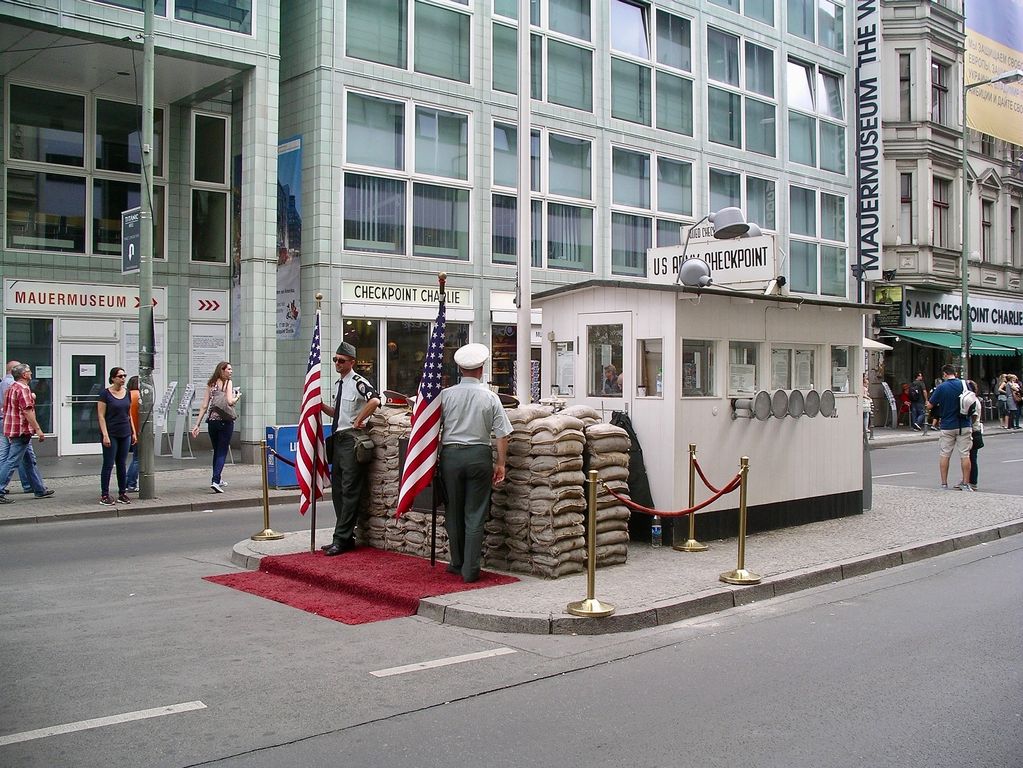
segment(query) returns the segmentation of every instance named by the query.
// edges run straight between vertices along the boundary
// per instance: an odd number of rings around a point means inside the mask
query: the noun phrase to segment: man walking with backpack
[[[909,394],[910,404],[910,420],[912,428],[917,431],[926,431],[926,408],[925,404],[928,398],[928,394],[922,373],[918,372],[914,380],[910,386]]]
[[[942,383],[933,390],[928,401],[928,409],[936,405],[940,408],[939,437],[939,470],[942,489],[948,490],[948,475],[951,455],[955,449],[959,454],[962,476],[962,483],[952,486],[952,490],[973,491],[969,482],[971,469],[970,452],[972,445],[972,423],[978,408],[976,395],[968,390],[965,382],[957,378],[956,369],[950,365],[943,365],[942,370]]]

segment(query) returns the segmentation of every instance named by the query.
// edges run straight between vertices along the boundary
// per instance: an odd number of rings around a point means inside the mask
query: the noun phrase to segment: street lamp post
[[[996,83],[1011,83],[1023,80],[1023,70],[1016,69],[1004,72],[991,78],[963,85],[961,117],[962,121],[962,158],[961,162],[962,184],[962,234],[961,273],[961,375],[965,382],[969,377],[969,211],[968,156],[969,128],[967,118],[967,94],[974,88]]]

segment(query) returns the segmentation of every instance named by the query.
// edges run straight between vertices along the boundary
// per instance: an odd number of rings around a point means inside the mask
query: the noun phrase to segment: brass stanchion
[[[262,486],[262,494],[264,517],[264,529],[250,537],[253,541],[259,541],[276,540],[284,538],[284,534],[276,532],[270,528],[269,515],[268,481],[267,458],[267,447],[265,439],[261,441]]]
[[[708,546],[695,539],[695,513],[690,513],[688,524],[688,539],[682,544],[674,544],[673,549],[686,552],[700,552],[708,550]],[[695,478],[696,474],[695,467],[697,449],[696,444],[689,443],[689,508],[695,507]]]
[[[586,617],[605,617],[614,613],[615,606],[598,601],[594,596],[595,588],[596,550],[596,505],[598,474],[596,470],[590,470],[587,477],[588,489],[587,551],[587,598],[582,601],[569,603],[566,610],[569,614]]]
[[[749,466],[749,457],[743,456],[740,461],[740,488],[739,511],[738,558],[737,569],[720,575],[720,580],[730,584],[743,585],[756,584],[760,582],[762,577],[746,570],[744,566],[747,519],[747,482]]]

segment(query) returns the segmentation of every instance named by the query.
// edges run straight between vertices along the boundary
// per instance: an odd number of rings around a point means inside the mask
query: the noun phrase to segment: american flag
[[[395,516],[399,517],[410,508],[417,494],[430,484],[434,474],[438,455],[440,435],[440,401],[443,355],[445,339],[445,312],[444,291],[441,289],[438,314],[428,347],[417,397],[411,420],[411,431],[399,493],[397,508]]]
[[[321,384],[320,311],[317,309],[304,386],[301,413],[298,428],[298,453],[296,465],[296,472],[300,489],[300,512],[303,516],[313,503],[314,495],[317,499],[322,497],[324,485],[330,480],[321,419]]]

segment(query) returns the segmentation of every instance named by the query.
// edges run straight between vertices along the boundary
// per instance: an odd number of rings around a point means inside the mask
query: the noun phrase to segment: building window
[[[712,3],[737,13],[741,13],[747,17],[761,22],[770,26],[774,26],[774,0],[711,0]]]
[[[348,0],[345,20],[346,30],[346,56],[405,69],[407,65],[408,0]]]
[[[731,341],[729,345],[728,374],[728,395],[733,397],[738,396],[751,396],[757,392],[758,356],[760,345],[753,342]]]
[[[711,168],[708,173],[709,179],[710,211],[717,211],[727,207],[741,207],[742,202],[741,195],[741,175],[738,173]]]
[[[996,150],[997,146],[995,137],[986,133],[982,133],[980,137],[981,141],[981,153],[985,156],[991,158],[996,157]]]
[[[223,0],[174,0],[174,6],[176,19],[224,30],[250,35],[252,31],[252,9],[251,0],[232,0],[228,3]]]
[[[624,0],[611,0],[611,111],[612,117],[684,135],[693,135],[692,80],[679,76],[668,69],[689,71],[691,67],[691,26],[689,20],[658,10],[656,33],[651,40],[650,18],[651,9],[648,5]]]
[[[845,297],[847,293],[846,202],[843,197],[793,185],[789,187],[790,239],[789,249],[790,267],[789,283],[792,291],[830,296]]]
[[[981,205],[981,261],[992,264],[994,255],[992,238],[993,232],[994,207],[994,202],[987,200],[982,200]]]
[[[624,333],[622,324],[609,324],[605,325],[587,325],[587,394],[591,397],[621,397],[624,383],[623,370],[624,363],[623,350]]]
[[[98,0],[106,4],[126,8],[142,12],[144,9],[144,0]],[[157,16],[166,16],[166,0],[155,0],[154,5],[154,14]]]
[[[850,390],[850,347],[846,346],[832,346],[831,351],[831,388],[834,393],[848,393]]]
[[[840,53],[844,53],[844,33],[845,27],[843,6],[830,0],[818,0],[817,7],[819,38],[820,45]]]
[[[764,230],[776,230],[776,213],[775,182],[771,180],[746,176],[746,199],[745,208],[748,219],[756,223]]]
[[[52,420],[54,391],[52,374],[53,366],[53,319],[8,317],[6,321],[6,351],[5,360],[16,360],[31,367],[34,376],[31,386],[35,399],[35,407],[36,417],[43,432],[50,435],[54,432]]]
[[[709,172],[709,211],[717,211],[725,207],[739,207],[746,211],[748,220],[755,222],[764,230],[774,230],[776,226],[775,181],[749,176],[745,177],[745,201],[743,197],[743,175],[739,173],[711,168]]]
[[[406,185],[404,181],[349,173],[345,173],[344,206],[344,249],[397,255],[405,253]]]
[[[467,83],[470,79],[470,15],[451,9],[442,8],[428,3],[415,2],[415,39],[414,68],[416,72]]]
[[[815,42],[815,0],[787,0],[787,31],[791,34],[811,42]]]
[[[142,157],[140,132],[141,110],[138,106],[96,98],[92,103],[93,122],[86,122],[87,97],[11,84],[9,91],[4,130],[7,137],[6,214],[6,247],[22,250],[40,250],[119,257],[121,240],[121,211],[140,206]],[[154,258],[164,259],[165,187],[154,185]],[[154,109],[153,173],[156,178],[164,174],[164,108]],[[85,149],[90,144],[94,149],[91,161],[87,160]]]
[[[492,33],[492,86],[493,90],[514,94],[518,92],[517,47],[517,28],[494,22]]]
[[[900,203],[898,236],[903,244],[910,244],[914,241],[913,178],[913,173],[900,173]]]
[[[1021,228],[1021,210],[1019,206],[1012,206],[1010,209],[1010,265],[1016,267],[1021,266],[1021,253],[1023,253],[1023,246]]]
[[[815,167],[819,165],[821,169],[844,174],[846,166],[846,136],[843,77],[805,62],[789,59],[787,66],[789,121],[789,157],[793,162]]]
[[[588,202],[592,196],[591,158],[592,148],[590,140],[537,130],[532,132],[531,149],[531,191],[540,196],[531,201],[532,263],[536,267],[589,271],[593,269],[593,210],[588,206],[566,204],[564,197]],[[492,262],[500,264],[514,264],[517,251],[516,198],[509,194],[494,194],[491,201],[492,219]],[[494,185],[517,188],[517,129],[511,125],[495,122],[493,151]],[[546,200],[547,195],[558,195],[558,202]]]
[[[774,54],[772,50],[749,42],[741,44],[739,37],[708,27],[707,38],[709,79],[725,87],[708,86],[708,138],[713,142],[770,156],[776,156],[776,108],[774,104],[750,97],[740,91],[744,89],[774,99]]]
[[[229,197],[228,164],[230,127],[228,118],[220,115],[213,115],[194,112],[192,116],[192,143],[191,238],[190,257],[192,261],[216,264],[226,264],[229,246]]]
[[[682,343],[681,368],[682,397],[709,396],[715,395],[715,369],[714,351],[715,341],[684,339]]]
[[[420,107],[415,108],[415,168],[417,173],[461,180],[466,180],[468,176],[468,115]]]
[[[346,135],[346,158],[348,163],[395,170],[404,170],[404,120],[405,104],[366,96],[358,93],[350,92],[347,100]]]
[[[771,389],[796,390],[809,390],[814,388],[815,376],[815,352],[813,348],[784,346],[773,346],[771,352]]]
[[[899,53],[899,120],[906,123],[912,119],[912,56],[908,53]]]
[[[933,181],[932,198],[932,242],[934,247],[943,248],[951,248],[951,227],[950,206],[951,181],[935,177]]]
[[[950,125],[950,118],[948,85],[950,77],[951,66],[934,58],[931,63],[931,121],[946,126]]]
[[[692,216],[692,201],[693,173],[692,164],[661,157],[657,158],[657,210],[665,213]]]

